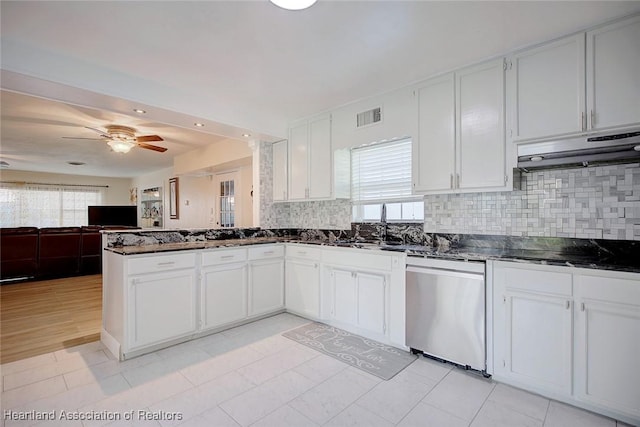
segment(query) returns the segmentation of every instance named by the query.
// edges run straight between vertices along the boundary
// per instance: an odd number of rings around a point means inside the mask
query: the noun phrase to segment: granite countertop
[[[154,244],[134,246],[111,247],[104,249],[122,255],[132,255],[154,253],[177,251],[215,248],[226,247],[234,247],[250,245],[286,242],[290,239],[281,237],[259,237],[255,238],[231,239],[185,242]]]
[[[405,253],[410,257],[423,257],[459,261],[471,261],[482,262],[490,260],[519,262],[534,264],[562,266],[596,269],[623,271],[640,273],[640,260],[636,259],[632,254],[627,257],[622,257],[618,255],[560,251],[554,250],[537,250],[517,248],[491,247],[452,247],[439,248],[431,246],[404,244],[372,242],[316,242],[298,241],[307,244],[312,243],[329,246],[337,246],[359,248],[369,250],[379,250]]]
[[[293,237],[254,237],[252,238],[230,239],[157,244],[152,245],[114,247],[105,249],[121,255],[130,255],[201,249],[244,246],[249,245],[277,243],[290,243],[313,244],[321,246],[356,248],[365,250],[386,251],[404,253],[411,257],[423,257],[463,261],[479,261],[496,260],[548,265],[624,271],[640,273],[640,261],[630,258],[597,254],[573,253],[564,251],[542,250],[496,247],[450,247],[440,248],[431,246],[398,244],[381,242],[345,240],[324,241],[320,240],[303,240]]]

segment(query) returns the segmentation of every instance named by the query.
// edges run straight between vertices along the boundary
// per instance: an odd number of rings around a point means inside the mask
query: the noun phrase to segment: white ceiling
[[[287,122],[369,96],[392,90],[439,73],[580,30],[640,10],[640,2],[595,1],[543,2],[425,1],[340,1],[322,0],[306,11],[288,12],[263,1],[145,2],[112,1],[108,2],[75,1],[67,2],[1,1],[2,70],[101,94],[113,102],[93,106],[89,95],[79,104],[97,109],[49,105],[2,93],[2,157],[36,154],[32,151],[52,145],[59,153],[56,161],[76,160],[69,153],[89,159],[82,174],[129,176],[170,163],[161,162],[182,150],[210,143],[218,137],[188,131],[183,119],[193,117],[209,121],[208,131],[237,139],[246,130],[256,138],[273,140],[284,136]],[[166,140],[169,151],[164,154],[136,150],[112,163],[99,142],[63,140],[59,136],[89,133],[82,126],[100,127],[116,121],[120,124],[130,123],[144,134],[159,134]],[[67,101],[64,91],[42,91],[37,84],[11,87],[11,80],[3,77],[2,88]],[[132,117],[131,106],[140,104],[172,114]],[[120,107],[106,109],[106,104]]]

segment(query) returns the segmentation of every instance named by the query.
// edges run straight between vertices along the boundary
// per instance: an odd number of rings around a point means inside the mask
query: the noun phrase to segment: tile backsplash
[[[526,173],[522,175],[521,189],[509,192],[453,194],[425,196],[425,232],[475,234],[489,234],[519,236],[568,237],[626,240],[640,240],[640,164],[613,165],[575,169],[560,169]]]
[[[455,194],[425,196],[425,212],[424,231],[428,233],[485,234],[517,236],[565,237],[628,240],[640,240],[640,164],[614,165],[572,169],[550,170],[521,174],[521,191]],[[262,143],[260,152],[261,190],[261,228],[292,228],[351,229],[351,203],[347,200],[308,202],[272,203],[272,152],[270,144]]]
[[[260,202],[261,228],[292,228],[315,229],[333,229],[346,230],[351,228],[351,204],[349,200],[320,201],[306,202],[273,202],[273,174],[272,167],[273,163],[272,146],[267,143],[261,143],[260,152],[260,183],[261,197]]]

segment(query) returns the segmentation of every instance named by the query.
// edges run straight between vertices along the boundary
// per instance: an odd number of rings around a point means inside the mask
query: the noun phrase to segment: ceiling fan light
[[[107,142],[107,143],[111,148],[114,152],[125,154],[123,153],[128,153],[136,144],[131,142],[120,140],[115,140],[115,139]]]
[[[270,0],[272,3],[281,8],[289,10],[302,10],[312,6],[318,0]]]

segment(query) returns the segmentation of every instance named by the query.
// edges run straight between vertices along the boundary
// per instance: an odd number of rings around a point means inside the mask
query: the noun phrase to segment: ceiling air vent
[[[373,109],[362,112],[357,114],[357,128],[358,128],[374,124],[380,122],[382,119],[381,110],[381,106]]]

